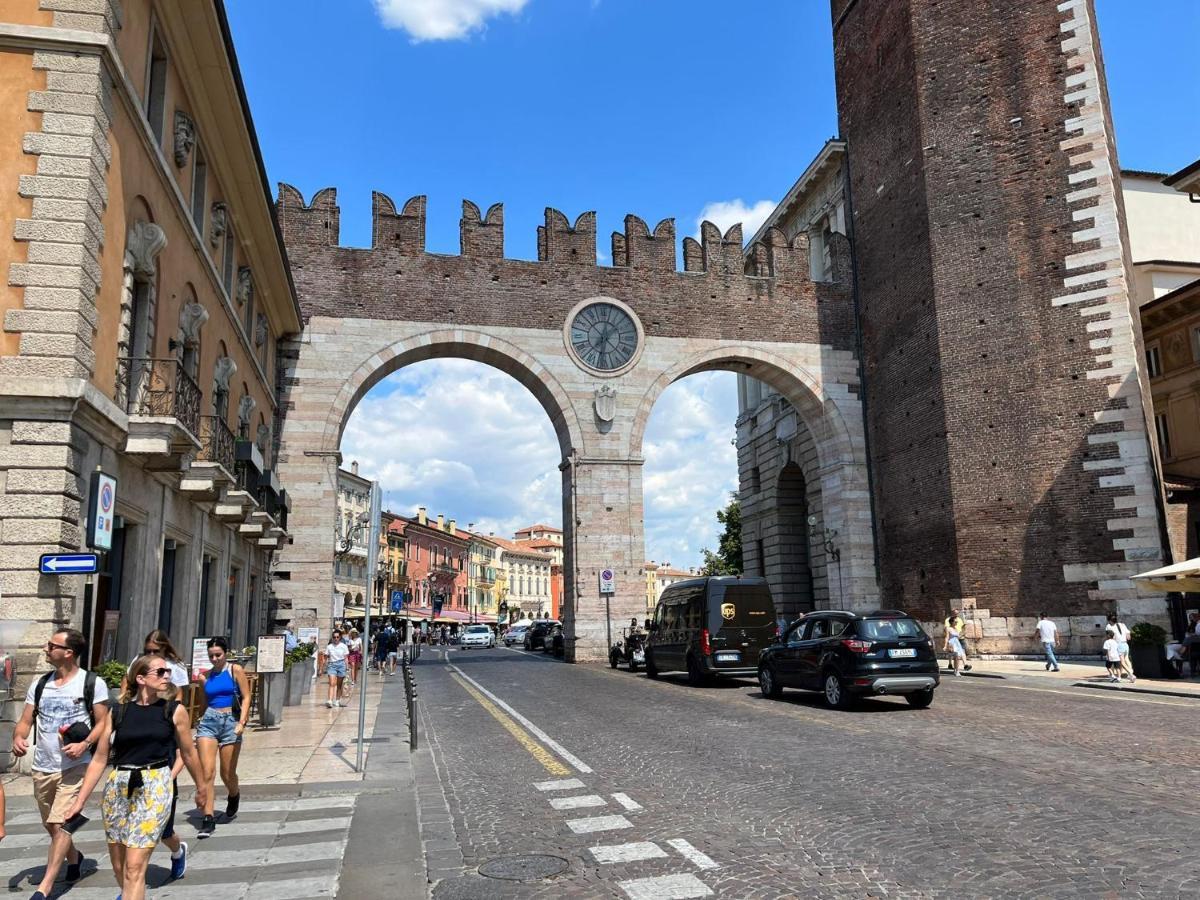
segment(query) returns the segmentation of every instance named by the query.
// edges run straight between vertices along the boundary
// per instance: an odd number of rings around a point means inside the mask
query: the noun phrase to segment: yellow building
[[[497,584],[500,547],[494,540],[468,530],[470,539],[468,577],[468,600],[470,611],[491,621],[495,621],[498,614],[499,601],[497,597]]]
[[[0,470],[0,593],[0,618],[21,621],[17,664],[22,684],[40,663],[37,649],[57,627],[67,623],[91,633],[94,657],[128,659],[151,628],[164,627],[181,648],[197,635],[225,635],[239,647],[274,623],[268,587],[270,554],[286,540],[286,501],[274,476],[278,344],[302,325],[223,8],[218,0],[6,0],[0,6],[0,338]],[[37,574],[40,554],[81,550],[87,542],[79,524],[91,514],[90,477],[98,468],[116,479],[115,495],[96,505],[105,546],[93,604],[85,607],[82,577]]]

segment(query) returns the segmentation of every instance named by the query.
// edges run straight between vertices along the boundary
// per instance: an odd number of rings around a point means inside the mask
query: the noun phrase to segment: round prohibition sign
[[[102,488],[100,496],[100,507],[102,512],[107,513],[111,511],[113,503],[113,493],[111,484],[105,483]]]
[[[601,571],[601,576],[604,581],[609,581],[613,580],[614,574],[611,569],[605,569]]]

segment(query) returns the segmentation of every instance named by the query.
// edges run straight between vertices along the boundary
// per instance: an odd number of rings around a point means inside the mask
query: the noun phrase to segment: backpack
[[[89,670],[85,672],[84,700],[86,707],[88,718],[91,728],[95,728],[95,722],[93,708],[95,704],[95,689],[98,678],[95,672]],[[37,682],[34,693],[34,738],[36,743],[37,735],[37,725],[40,708],[40,702],[47,684],[54,677],[55,673],[53,670],[44,674]]]

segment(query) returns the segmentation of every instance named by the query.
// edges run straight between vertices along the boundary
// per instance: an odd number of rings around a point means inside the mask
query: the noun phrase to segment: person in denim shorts
[[[329,691],[326,707],[337,707],[342,705],[341,701],[344,682],[347,674],[347,659],[350,651],[348,645],[342,641],[342,634],[338,629],[332,633],[330,641],[326,648],[326,673],[328,677]]]
[[[208,706],[197,727],[196,740],[200,753],[202,771],[207,789],[203,820],[196,836],[200,839],[211,837],[215,830],[214,793],[217,760],[219,754],[221,779],[227,790],[226,821],[231,820],[237,815],[240,799],[237,769],[243,734],[249,714],[249,693],[248,680],[242,666],[227,662],[228,642],[222,637],[215,637],[207,642],[208,655],[213,668],[199,676]]]

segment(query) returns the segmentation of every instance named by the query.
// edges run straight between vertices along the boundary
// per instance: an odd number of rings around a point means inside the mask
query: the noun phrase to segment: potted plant
[[[284,664],[287,681],[287,688],[285,696],[285,705],[291,706],[301,704],[304,692],[304,683],[308,677],[308,668],[306,661],[310,655],[309,645],[300,645],[285,654]]]
[[[1135,624],[1132,628],[1129,641],[1131,660],[1136,677],[1153,678],[1162,678],[1166,667],[1165,650],[1167,634],[1164,629],[1151,623],[1144,622]]]
[[[124,663],[113,658],[103,663],[95,670],[98,677],[102,678],[109,687],[109,699],[114,701],[119,697],[121,685],[129,667]]]

